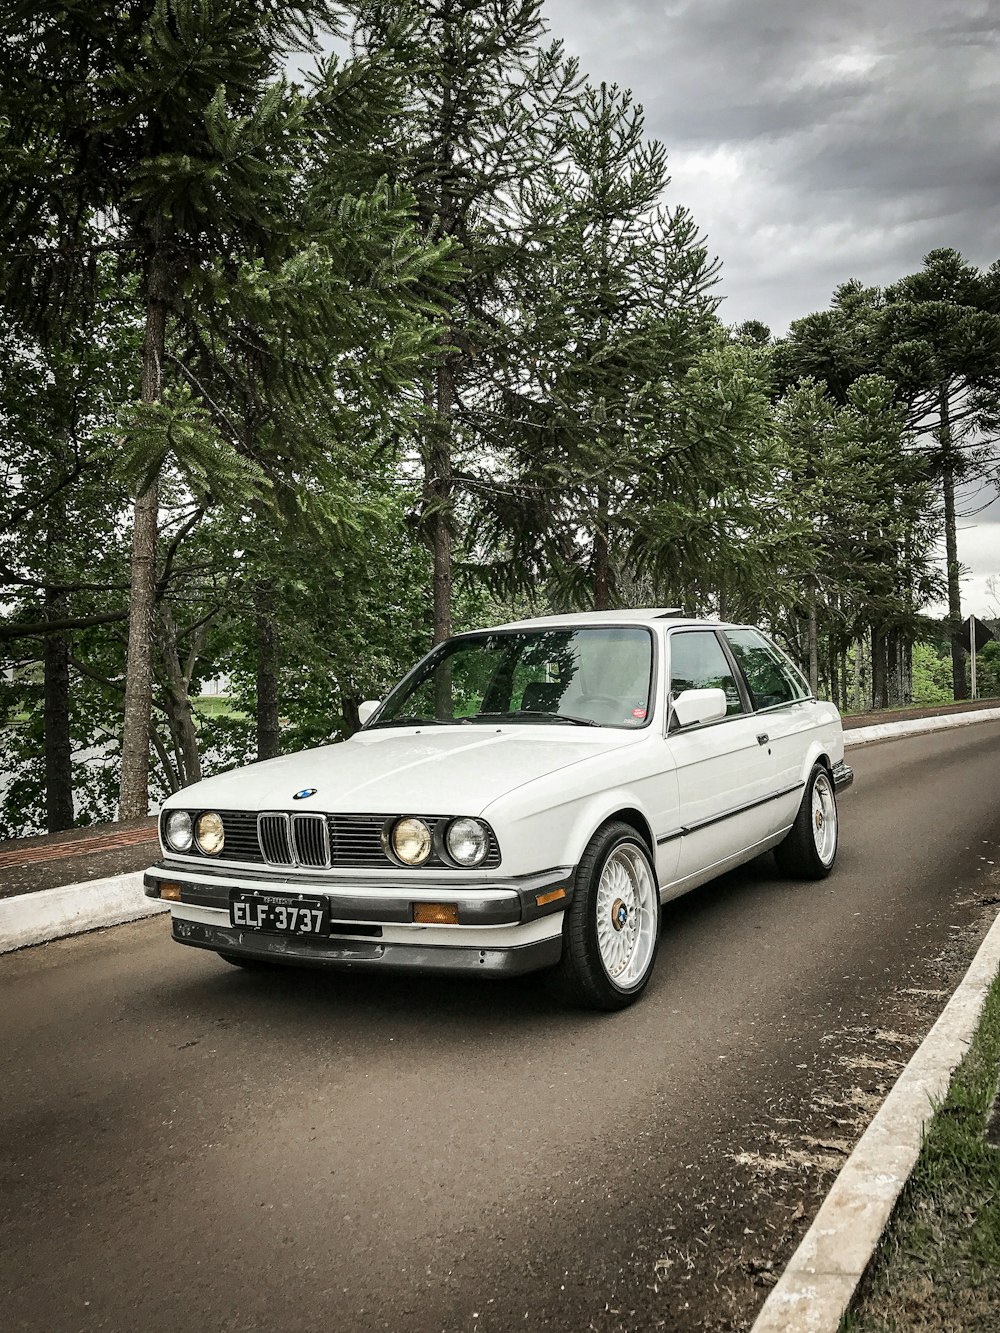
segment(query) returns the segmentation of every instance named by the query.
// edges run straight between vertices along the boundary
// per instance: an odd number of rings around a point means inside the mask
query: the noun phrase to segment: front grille
[[[285,814],[260,814],[258,818],[258,834],[264,859],[270,864],[290,866],[294,864],[289,833],[289,817]]]
[[[321,814],[296,814],[291,817],[291,829],[293,846],[297,863],[302,867],[323,868],[330,864],[329,834],[327,817]]]
[[[383,833],[399,817],[380,814],[329,814],[311,813],[220,811],[226,837],[221,860],[288,867],[319,868],[334,867],[384,869],[399,867],[384,850]],[[500,865],[500,852],[494,833],[490,830],[489,851],[478,869],[493,869]],[[423,815],[433,835],[438,825],[446,822],[448,817]],[[433,854],[425,865],[429,867],[452,868]],[[198,851],[195,846],[189,854],[205,860]]]
[[[356,867],[383,867],[394,864],[386,854],[382,839],[382,830],[391,822],[385,815],[329,815],[333,864]]]

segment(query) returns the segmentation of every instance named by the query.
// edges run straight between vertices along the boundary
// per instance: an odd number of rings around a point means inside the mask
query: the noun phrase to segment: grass
[[[1000,1329],[1000,1147],[987,1142],[986,1130],[996,1096],[1000,1063],[1000,976],[988,994],[980,1025],[966,1056],[953,1077],[948,1096],[931,1123],[913,1175],[904,1190],[875,1259],[841,1325],[841,1333],[992,1333]]]
[[[222,716],[243,717],[242,713],[231,704],[228,698],[217,696],[195,696],[192,701],[195,712],[207,718],[214,718]]]

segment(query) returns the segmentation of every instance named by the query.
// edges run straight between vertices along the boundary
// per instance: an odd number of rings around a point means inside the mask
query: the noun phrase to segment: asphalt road
[[[819,885],[780,881],[768,858],[668,907],[657,973],[643,1003],[617,1016],[562,1012],[535,980],[495,984],[300,973],[243,974],[207,954],[173,945],[161,918],[0,957],[0,1309],[5,1330],[268,1330],[272,1333],[369,1330],[629,1330],[745,1327],[844,1152],[968,962],[996,894],[1000,841],[1000,724],[986,724],[852,751],[858,784],[842,800],[842,854],[833,878]]]

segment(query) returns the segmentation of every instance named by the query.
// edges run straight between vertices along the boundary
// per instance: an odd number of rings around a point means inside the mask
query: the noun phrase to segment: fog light
[[[200,850],[207,855],[217,855],[223,850],[225,838],[223,822],[220,816],[213,812],[204,812],[198,818],[195,825],[195,839]]]
[[[425,924],[459,925],[457,904],[414,903],[412,919],[414,923]]]

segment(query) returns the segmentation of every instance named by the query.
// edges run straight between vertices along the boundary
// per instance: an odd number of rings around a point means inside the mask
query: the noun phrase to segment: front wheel
[[[817,763],[812,769],[795,822],[783,841],[775,848],[774,853],[779,869],[792,878],[823,879],[831,872],[837,856],[839,832],[839,822],[835,790],[829,771],[823,764]]]
[[[658,946],[660,918],[659,892],[649,851],[635,830],[622,822],[612,822],[597,831],[580,861],[573,900],[564,917],[562,958],[550,977],[551,986],[562,999],[587,1008],[608,1011],[623,1009],[641,996],[652,974]]]

